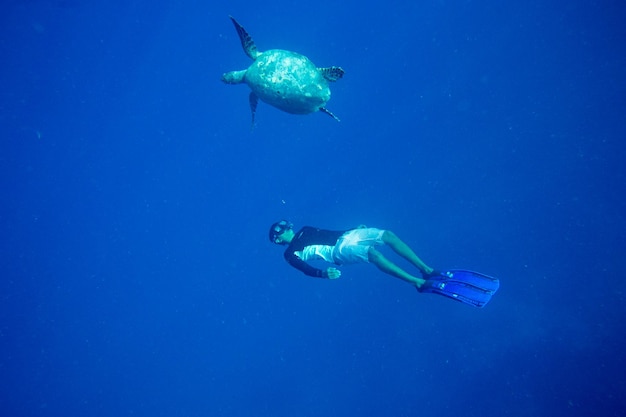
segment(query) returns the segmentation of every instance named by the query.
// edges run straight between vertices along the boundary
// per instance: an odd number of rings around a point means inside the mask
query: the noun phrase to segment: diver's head
[[[285,235],[286,232],[291,232],[293,235],[293,224],[286,220],[281,220],[281,221],[274,223],[271,227],[269,231],[269,238],[272,243],[285,245],[291,241],[291,238]]]

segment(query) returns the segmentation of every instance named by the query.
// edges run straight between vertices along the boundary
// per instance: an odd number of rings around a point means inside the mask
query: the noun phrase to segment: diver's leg
[[[377,250],[373,247],[370,247],[368,251],[368,258],[369,262],[377,266],[381,271],[385,272],[385,273],[413,284],[419,288],[426,280],[413,276],[394,264],[386,258]]]
[[[395,252],[410,262],[417,267],[420,271],[428,274],[434,270],[425,264],[415,253],[410,247],[396,236],[392,231],[386,230],[382,236],[382,240]]]

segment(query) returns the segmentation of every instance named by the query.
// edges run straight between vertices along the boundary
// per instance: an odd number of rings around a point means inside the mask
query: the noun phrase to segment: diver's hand
[[[329,279],[338,279],[341,275],[341,271],[333,267],[329,267],[326,271]]]

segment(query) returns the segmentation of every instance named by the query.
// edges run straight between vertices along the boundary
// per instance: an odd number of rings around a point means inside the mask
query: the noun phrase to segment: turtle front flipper
[[[234,25],[240,39],[243,49],[247,56],[254,60],[260,55],[253,40],[241,24],[240,24],[231,16],[229,16]]]
[[[259,100],[257,95],[253,92],[251,92],[249,96],[249,100],[251,111],[252,118],[251,121],[251,130],[254,129],[255,121],[255,116],[258,103]]]
[[[330,111],[324,107],[320,107],[319,110],[335,119],[338,122],[340,122],[340,119]]]
[[[341,67],[333,66],[332,67],[322,68],[318,68],[318,69],[322,75],[327,81],[334,82],[342,78],[345,72]]]

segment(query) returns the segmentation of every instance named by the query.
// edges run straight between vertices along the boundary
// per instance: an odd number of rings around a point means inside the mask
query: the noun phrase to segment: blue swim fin
[[[418,290],[420,293],[433,293],[445,296],[476,307],[484,307],[490,300],[492,296],[499,288],[499,279],[476,272],[464,270],[450,270],[440,275],[429,278]]]

